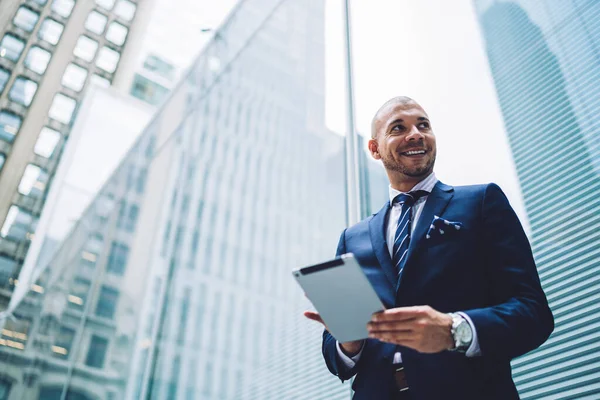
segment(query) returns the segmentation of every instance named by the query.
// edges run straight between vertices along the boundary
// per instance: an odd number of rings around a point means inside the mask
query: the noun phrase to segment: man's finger
[[[402,321],[414,319],[422,315],[422,309],[415,307],[401,307],[387,310],[373,314],[371,321],[374,322]]]
[[[381,322],[369,322],[367,326],[369,332],[391,332],[398,331],[409,332],[414,331],[414,327],[413,320],[403,321]]]
[[[397,344],[405,346],[410,347],[416,343],[416,339],[414,337],[412,333],[404,333],[406,332],[401,333],[397,332],[386,332],[384,333],[370,333],[369,337],[380,341]]]
[[[324,323],[319,313],[311,311],[305,311],[304,314],[305,317],[314,321],[324,324]]]

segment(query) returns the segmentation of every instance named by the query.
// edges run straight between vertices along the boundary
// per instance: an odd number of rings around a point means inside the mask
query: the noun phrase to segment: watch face
[[[464,321],[457,326],[456,333],[457,337],[461,343],[469,343],[471,342],[473,338],[472,331],[469,325],[466,321]]]

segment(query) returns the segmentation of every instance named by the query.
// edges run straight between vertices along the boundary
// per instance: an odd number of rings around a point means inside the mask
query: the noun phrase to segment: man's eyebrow
[[[388,127],[395,124],[399,123],[403,123],[404,122],[403,119],[397,119],[393,121],[388,124]]]
[[[420,121],[428,121],[430,120],[426,117],[418,117],[417,119]]]

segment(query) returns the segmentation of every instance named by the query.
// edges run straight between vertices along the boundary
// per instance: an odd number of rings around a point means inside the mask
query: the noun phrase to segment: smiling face
[[[373,157],[382,160],[393,187],[401,191],[403,187],[411,188],[415,184],[429,175],[433,170],[436,157],[436,140],[427,115],[423,108],[415,102],[406,98],[397,98],[389,101],[380,109],[373,120],[372,130],[372,138],[369,142],[369,148]]]

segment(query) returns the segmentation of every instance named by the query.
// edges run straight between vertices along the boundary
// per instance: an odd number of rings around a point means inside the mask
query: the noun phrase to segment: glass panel
[[[115,0],[96,0],[96,4],[105,9],[110,11],[113,7],[115,3]]]
[[[119,53],[107,47],[103,47],[100,51],[98,57],[96,61],[96,65],[100,68],[106,71],[111,73],[115,71],[120,57]]]
[[[87,36],[80,36],[74,49],[74,55],[86,61],[90,62],[94,59],[96,52],[98,48],[98,42],[92,39]]]
[[[13,20],[13,22],[15,25],[28,32],[31,32],[34,28],[39,18],[39,14],[36,12],[26,7],[21,6],[18,10]]]
[[[63,76],[61,84],[71,89],[78,92],[83,88],[88,73],[87,69],[81,67],[75,64],[71,63],[67,67]]]
[[[0,153],[0,171],[1,171],[6,159],[6,157],[4,153]]]
[[[55,95],[53,102],[48,113],[49,117],[55,120],[64,124],[70,124],[77,103],[74,99],[60,93]]]
[[[116,22],[112,22],[109,26],[106,35],[107,40],[115,44],[120,46],[124,44],[128,31],[126,27]]]
[[[135,14],[136,8],[135,4],[128,0],[119,0],[114,11],[115,14],[121,18],[126,21],[131,21]]]
[[[36,143],[34,148],[34,152],[39,155],[43,157],[50,158],[55,150],[56,146],[59,142],[61,137],[60,133],[48,127],[43,127],[39,135]]]
[[[38,84],[31,80],[24,77],[19,76],[15,81],[9,93],[9,98],[14,101],[28,107],[30,105],[33,98],[37,90]]]
[[[134,79],[131,90],[131,95],[153,105],[158,105],[166,98],[170,91],[169,89],[141,75],[136,73]]]
[[[51,18],[47,18],[43,21],[38,33],[38,37],[41,39],[46,41],[51,44],[56,45],[60,39],[65,26]]]
[[[126,265],[129,252],[129,248],[125,245],[117,242],[113,242],[111,246],[111,250],[107,264],[107,271],[117,275],[123,275],[125,270]]]
[[[8,59],[14,62],[18,60],[23,50],[25,43],[22,39],[10,34],[6,34],[0,43],[0,57]]]
[[[99,35],[103,33],[108,19],[106,16],[96,11],[92,11],[88,16],[85,23],[85,27],[90,31]]]
[[[28,52],[24,62],[25,66],[31,70],[39,74],[43,74],[45,71],[49,63],[51,57],[51,53],[37,46],[33,46]]]
[[[31,225],[34,220],[31,214],[23,210],[19,206],[12,205],[9,210],[7,216],[0,232],[2,237],[19,241],[24,240],[27,238]]]
[[[90,78],[90,83],[93,84],[100,86],[105,88],[110,86],[111,84],[110,80],[96,74],[93,74]]]
[[[41,6],[45,5],[47,2],[47,0],[34,0],[34,2]]]
[[[4,89],[9,79],[11,74],[10,71],[0,67],[0,91],[1,93]]]
[[[175,67],[163,59],[157,56],[153,55],[149,55],[144,62],[143,67],[147,70],[157,74],[165,78],[165,79],[172,80],[174,77]]]
[[[0,139],[5,141],[11,143],[18,132],[22,122],[22,118],[11,112],[4,110],[0,111]]]
[[[75,2],[74,0],[54,0],[51,7],[52,11],[65,18],[69,17],[71,13],[74,6]]]
[[[54,345],[52,347],[52,353],[55,357],[64,359],[68,359],[75,336],[75,329],[64,326],[61,326],[59,331],[54,341]]]
[[[35,198],[40,198],[43,194],[45,190],[48,179],[48,174],[38,166],[29,163],[26,167],[18,188],[19,193],[28,196]]]

